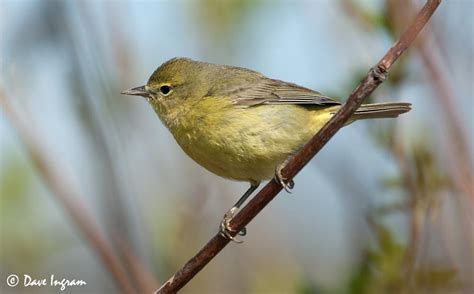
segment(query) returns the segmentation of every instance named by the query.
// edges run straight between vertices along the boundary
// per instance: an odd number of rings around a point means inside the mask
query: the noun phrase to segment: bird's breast
[[[258,182],[273,177],[275,168],[289,156],[297,151],[313,135],[309,112],[302,107],[287,105],[266,105],[249,107],[245,108],[223,103],[218,100],[214,99],[201,102],[176,120],[175,124],[169,128],[181,148],[196,162],[210,171],[220,176],[236,180]]]

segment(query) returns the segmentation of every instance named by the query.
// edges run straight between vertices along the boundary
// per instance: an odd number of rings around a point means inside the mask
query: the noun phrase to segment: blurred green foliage
[[[209,0],[200,0],[200,4],[195,15],[196,18],[201,25],[203,30],[209,34],[214,35],[216,40],[228,40],[233,36],[232,31],[238,28],[245,20],[247,15],[255,9],[255,5],[261,1],[255,0],[241,0],[231,1]]]
[[[398,167],[398,174],[390,177],[382,177],[381,181],[385,189],[401,191],[404,197],[398,201],[376,208],[370,222],[377,239],[375,248],[369,250],[350,280],[347,292],[356,294],[369,293],[427,293],[431,291],[438,293],[444,293],[459,290],[459,283],[457,279],[457,270],[449,266],[437,267],[424,267],[417,264],[415,260],[419,254],[419,235],[426,220],[424,216],[441,206],[441,201],[439,197],[444,191],[453,189],[450,178],[440,165],[439,156],[433,148],[434,144],[428,126],[415,133],[422,135],[405,142],[401,142],[402,137],[397,133],[397,126],[395,121],[385,124],[371,125],[369,129],[372,137],[379,147],[391,155]],[[372,33],[382,32],[394,40],[400,33],[399,24],[405,22],[411,16],[395,14],[401,9],[397,1],[386,1],[382,9],[378,11],[365,8],[356,1],[349,0],[344,2],[348,12],[357,23]],[[391,229],[383,223],[383,219],[392,214],[402,212],[407,213],[410,219],[412,232],[407,244],[397,241]],[[407,67],[410,56],[403,55],[401,59],[396,63],[384,85],[388,92],[397,92],[399,88],[403,86],[409,76]],[[362,76],[360,72],[353,76]],[[351,84],[355,84],[359,81],[355,80]]]
[[[373,223],[373,228],[377,239],[375,248],[368,250],[363,261],[355,272],[349,283],[348,292],[353,294],[380,293],[425,293],[436,290],[439,293],[455,290],[458,285],[456,278],[456,271],[449,268],[417,268],[413,274],[413,284],[406,276],[406,255],[407,247],[399,243],[388,228],[380,223]]]
[[[37,206],[41,199],[34,191],[38,191],[37,184],[35,180],[35,172],[24,158],[15,154],[11,154],[3,160],[0,172],[0,209],[2,220],[0,223],[1,231],[1,242],[0,259],[4,268],[12,272],[28,272],[33,273],[40,270],[39,266],[45,257],[57,251],[60,247],[67,246],[68,242],[55,242],[50,239],[53,229],[46,234],[44,228],[48,226],[46,221],[42,222],[38,221],[41,217],[41,212],[36,210]],[[7,239],[3,236],[9,236]]]

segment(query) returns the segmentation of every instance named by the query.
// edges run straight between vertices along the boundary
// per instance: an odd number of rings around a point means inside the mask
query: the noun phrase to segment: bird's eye
[[[160,88],[160,92],[164,95],[168,95],[171,91],[171,87],[168,85],[162,85]]]

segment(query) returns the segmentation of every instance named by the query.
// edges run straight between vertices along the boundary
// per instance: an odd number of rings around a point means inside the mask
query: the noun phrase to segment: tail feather
[[[411,110],[411,104],[402,102],[390,102],[386,103],[378,103],[361,105],[352,116],[352,119],[356,120],[363,119],[386,118],[393,118],[397,117],[402,114]]]

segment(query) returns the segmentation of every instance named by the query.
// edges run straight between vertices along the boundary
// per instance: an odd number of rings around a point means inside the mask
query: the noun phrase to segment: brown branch
[[[370,71],[351,94],[344,105],[325,125],[288,163],[281,173],[287,178],[293,178],[329,140],[348,120],[355,111],[362,103],[364,99],[368,96],[386,79],[388,71],[397,59],[410,45],[426,24],[442,0],[428,0],[413,22],[394,45],[376,65]],[[229,240],[216,234],[209,242],[157,291],[157,293],[175,293],[185,285],[209,262],[228,244]],[[275,181],[270,181],[232,220],[230,224],[232,229],[237,232],[244,228],[283,188]]]
[[[105,267],[109,270],[120,290],[126,293],[134,293],[136,292],[113,249],[102,236],[100,231],[90,214],[84,205],[79,199],[84,198],[73,188],[74,186],[69,180],[63,172],[55,168],[47,158],[45,150],[41,148],[41,140],[35,131],[31,130],[31,126],[26,122],[22,118],[13,108],[10,104],[2,88],[0,86],[0,104],[5,114],[9,121],[18,133],[29,153],[32,162],[38,170],[44,181],[49,187],[56,199],[62,206],[80,230]]]

